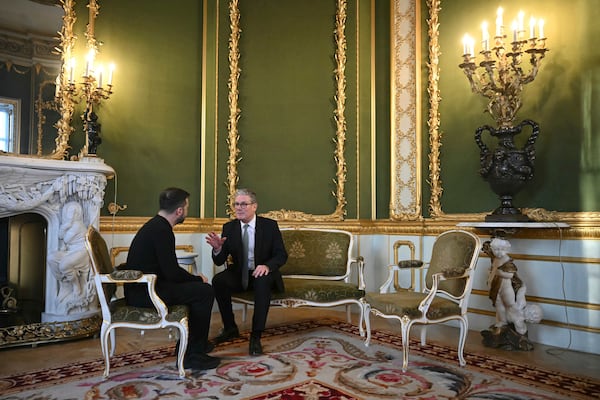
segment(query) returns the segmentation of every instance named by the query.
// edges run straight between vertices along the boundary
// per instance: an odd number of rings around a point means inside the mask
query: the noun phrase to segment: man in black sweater
[[[127,268],[139,270],[146,274],[157,274],[156,287],[157,295],[168,305],[184,304],[189,306],[189,341],[184,360],[184,367],[196,370],[203,370],[215,368],[219,365],[220,359],[207,355],[214,346],[207,341],[214,298],[214,292],[206,277],[191,274],[179,266],[176,255],[173,227],[183,222],[188,213],[189,201],[189,192],[178,188],[169,188],[161,192],[159,198],[159,212],[138,231],[131,244],[127,259]],[[153,307],[144,284],[127,284],[124,289],[126,300],[129,305],[147,307]]]

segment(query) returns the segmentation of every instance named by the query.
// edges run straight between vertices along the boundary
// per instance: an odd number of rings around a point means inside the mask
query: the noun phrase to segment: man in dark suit
[[[249,289],[254,290],[254,310],[249,348],[249,354],[254,355],[262,354],[261,335],[265,328],[271,297],[271,290],[284,291],[283,280],[279,269],[287,260],[287,255],[280,230],[276,221],[256,215],[257,201],[255,193],[247,189],[240,189],[236,191],[234,203],[236,219],[223,224],[221,237],[213,232],[209,233],[206,240],[212,248],[212,257],[215,265],[223,265],[231,255],[231,264],[226,265],[226,269],[214,276],[212,283],[224,326],[222,332],[213,340],[217,344],[240,336],[233,313],[231,295]]]
[[[126,268],[139,270],[147,274],[156,274],[156,293],[167,305],[184,304],[189,306],[189,342],[184,359],[184,367],[196,370],[205,370],[215,368],[220,364],[220,359],[208,355],[214,346],[208,340],[208,335],[214,299],[214,292],[206,277],[191,274],[179,266],[176,255],[173,227],[183,222],[188,213],[189,201],[189,192],[178,188],[168,188],[159,194],[159,213],[143,225],[135,236],[129,249]],[[129,305],[145,307],[154,307],[148,295],[146,284],[127,284],[124,288],[126,301]]]

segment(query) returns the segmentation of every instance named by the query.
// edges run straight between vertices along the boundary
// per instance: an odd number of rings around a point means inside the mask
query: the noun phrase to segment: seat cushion
[[[359,290],[356,284],[346,283],[342,281],[332,281],[308,279],[284,278],[285,292],[276,292],[272,293],[272,300],[291,299],[298,299],[320,303],[325,303],[349,299],[359,299],[365,295],[364,290]],[[251,302],[254,298],[254,294],[251,290],[246,292],[236,293],[234,297],[243,299]]]
[[[129,306],[125,304],[124,299],[120,299],[111,303],[111,309],[113,310],[111,314],[112,318],[112,322],[128,322],[144,324],[155,324],[160,322],[160,314],[153,308],[139,307]],[[169,312],[165,319],[171,322],[179,321],[188,316],[188,307],[184,305],[175,305],[169,307]]]
[[[412,319],[421,318],[423,313],[417,308],[426,295],[418,292],[406,291],[407,292],[387,293],[367,293],[365,300],[369,303],[371,307],[386,315],[407,316]],[[440,319],[455,315],[461,315],[461,310],[457,303],[441,297],[436,296],[431,305],[427,317],[432,320]]]

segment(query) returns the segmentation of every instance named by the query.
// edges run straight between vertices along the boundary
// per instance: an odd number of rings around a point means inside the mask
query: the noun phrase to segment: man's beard
[[[183,223],[186,217],[185,216],[181,216],[175,221],[175,225]]]

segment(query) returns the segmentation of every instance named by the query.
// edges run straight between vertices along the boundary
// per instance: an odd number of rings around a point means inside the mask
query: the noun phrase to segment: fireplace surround
[[[0,218],[9,217],[27,213],[40,214],[46,221],[46,253],[44,269],[44,304],[40,323],[0,328],[0,348],[29,344],[35,344],[87,336],[96,332],[101,321],[91,272],[91,265],[83,244],[83,237],[88,225],[98,226],[107,180],[114,176],[114,170],[99,157],[86,157],[78,161],[55,160],[2,154],[0,158]],[[16,271],[11,271],[8,263],[7,282],[0,282],[5,287],[15,286],[10,277],[15,275]],[[18,307],[19,298],[6,299],[9,306]]]

